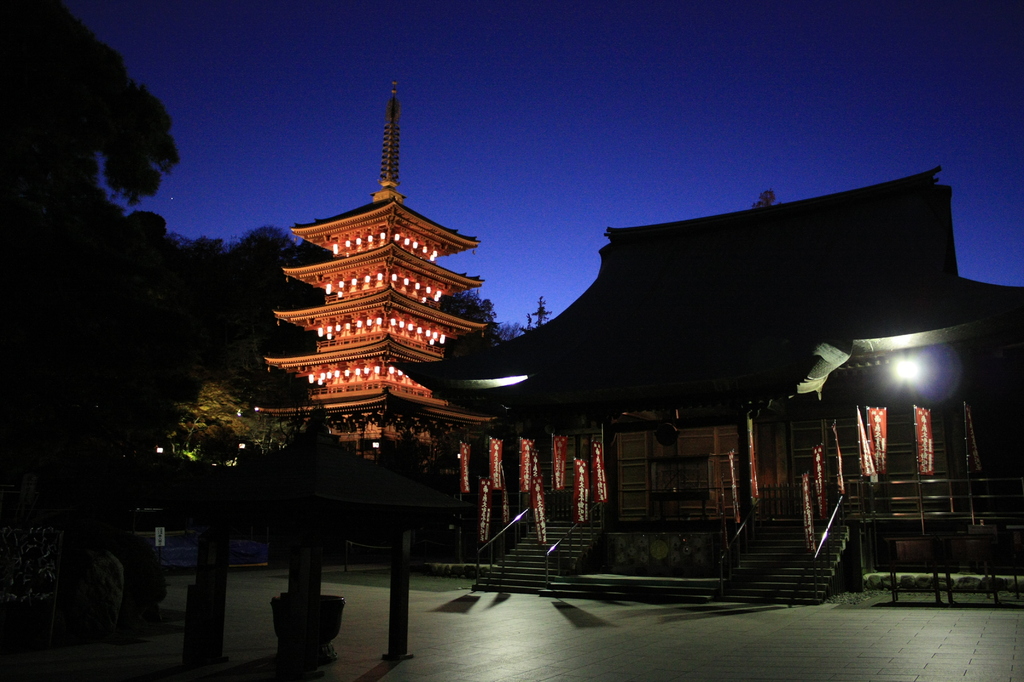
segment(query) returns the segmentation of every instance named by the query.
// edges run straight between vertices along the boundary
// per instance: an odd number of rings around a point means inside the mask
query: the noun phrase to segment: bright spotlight
[[[905,359],[897,362],[896,367],[896,373],[898,377],[907,380],[912,380],[917,378],[920,373],[920,368],[918,362],[911,360]]]

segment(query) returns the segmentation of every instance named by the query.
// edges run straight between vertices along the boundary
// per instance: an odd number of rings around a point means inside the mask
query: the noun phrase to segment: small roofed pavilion
[[[196,581],[189,589],[183,657],[186,665],[199,665],[221,660],[227,584],[227,527],[234,521],[274,523],[275,527],[289,529],[292,540],[287,599],[282,601],[284,627],[278,638],[277,679],[307,679],[316,676],[323,533],[344,532],[348,529],[372,529],[391,538],[391,584],[387,660],[407,659],[411,532],[429,520],[442,520],[471,508],[471,506],[339,449],[325,430],[321,415],[312,417],[303,436],[282,452],[214,472],[212,476],[166,493],[160,502],[183,510],[211,524],[211,528],[201,539]]]

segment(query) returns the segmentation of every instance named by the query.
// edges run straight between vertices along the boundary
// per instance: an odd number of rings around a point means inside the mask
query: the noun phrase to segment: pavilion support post
[[[412,658],[412,654],[408,654],[409,595],[411,540],[411,531],[406,529],[396,529],[393,534],[391,556],[392,560],[391,571],[390,599],[389,634],[388,652],[382,656],[383,660],[396,661]]]
[[[278,637],[278,651],[276,667],[276,678],[280,680],[310,679],[324,676],[318,669],[321,573],[322,569],[322,546],[317,542],[306,540],[291,548],[288,584],[288,591],[281,595],[282,622]]]
[[[199,543],[195,584],[187,586],[186,613],[182,660],[185,666],[198,666],[228,661],[223,655],[223,646],[228,558],[228,532],[224,526],[213,526],[200,536]]]

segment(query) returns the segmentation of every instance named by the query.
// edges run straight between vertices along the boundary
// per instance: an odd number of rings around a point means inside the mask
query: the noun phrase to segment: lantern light
[[[354,287],[357,285],[357,278],[352,278],[351,282],[351,286]]]
[[[319,337],[323,337],[324,335],[324,329],[325,328],[322,327],[318,328],[318,335]]]
[[[439,340],[441,344],[444,344],[445,342],[446,336],[443,334],[441,334]]]
[[[368,284],[371,280],[371,276],[370,275],[366,275],[364,279],[364,282]]]
[[[410,244],[410,240],[409,238],[405,238],[402,244],[407,246]]]
[[[308,376],[308,380],[311,384],[315,382],[315,378],[313,374],[312,373]]]
[[[361,238],[356,238],[356,244],[357,246],[361,246],[362,242]]]
[[[391,279],[393,281],[397,281],[397,274],[393,273],[392,272]]]
[[[372,243],[373,241],[373,235],[368,235],[367,240],[368,243]]]
[[[386,234],[383,232],[380,233],[380,238],[382,241],[386,239]]]
[[[417,249],[419,246],[417,241],[413,241],[412,245],[413,249]]]
[[[382,318],[378,317],[377,317],[375,321],[376,325],[379,326],[382,324]]]
[[[397,233],[396,233],[394,237],[395,242],[400,241],[401,237],[401,235]]]
[[[407,286],[409,284],[409,280],[406,276],[403,281],[403,284]]]
[[[333,251],[334,255],[338,255],[339,253],[339,244],[334,242],[333,247]]]
[[[346,240],[345,244],[346,248],[351,248],[351,242],[350,240]]]

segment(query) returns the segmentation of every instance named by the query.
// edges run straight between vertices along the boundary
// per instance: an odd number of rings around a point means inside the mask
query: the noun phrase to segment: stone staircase
[[[632,601],[661,604],[703,604],[712,601],[718,595],[719,579],[690,579],[643,577],[606,574],[591,574],[579,576],[562,576],[552,580],[549,589],[540,591],[540,596],[559,598],[569,597],[619,601]]]
[[[571,522],[554,520],[547,523],[547,543],[543,545],[538,544],[535,528],[531,530],[520,539],[515,548],[507,552],[504,560],[493,565],[485,576],[478,576],[474,591],[538,594],[545,589],[545,562],[547,549],[565,535],[572,526]],[[551,578],[555,578],[561,574],[578,570],[575,565],[586,551],[590,551],[600,534],[596,529],[591,537],[590,526],[582,526],[575,531],[574,553],[564,549],[560,552],[560,562],[556,562],[553,554],[550,563]]]
[[[824,549],[819,560],[818,590],[815,594],[813,556],[806,549],[802,521],[766,521],[759,527],[756,538],[743,553],[738,566],[734,567],[721,598],[726,601],[760,603],[777,603],[795,605],[820,603],[827,595],[827,583],[837,569],[839,559],[849,537],[849,529],[844,526],[835,527],[830,535],[832,562],[829,566],[824,559]],[[820,537],[825,527],[823,522],[815,530],[816,537]]]

